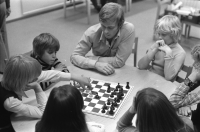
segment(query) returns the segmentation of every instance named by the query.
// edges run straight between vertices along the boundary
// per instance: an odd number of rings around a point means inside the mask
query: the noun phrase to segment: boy
[[[24,55],[28,55],[36,59],[42,66],[42,70],[52,70],[52,69],[61,71],[65,72],[69,72],[69,71],[65,65],[60,62],[56,56],[57,51],[59,50],[60,46],[58,39],[54,37],[54,36],[49,33],[43,33],[38,36],[35,37],[33,41],[33,51],[27,53]],[[45,89],[52,83],[50,82],[42,82],[40,84],[43,90],[47,90]]]

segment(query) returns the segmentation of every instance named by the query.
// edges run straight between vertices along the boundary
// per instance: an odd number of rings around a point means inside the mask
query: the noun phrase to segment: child
[[[178,116],[175,109],[169,101],[167,97],[161,92],[153,88],[146,88],[142,90],[138,92],[137,91],[136,97],[134,97],[132,106],[128,109],[126,113],[121,117],[117,124],[117,128],[119,132],[194,132],[193,129],[193,125],[190,119],[186,117]],[[135,114],[137,114],[136,127],[132,125],[132,119],[134,118]]]
[[[89,78],[84,77],[68,73],[66,73],[54,70],[42,71],[41,66],[38,62],[38,61],[33,58],[28,56],[18,55],[10,58],[6,64],[5,70],[2,78],[2,82],[0,84],[0,118],[1,116],[0,123],[0,130],[6,129],[11,129],[12,132],[12,128],[10,120],[10,115],[13,113],[22,114],[20,115],[36,118],[41,118],[42,115],[46,104],[47,98],[45,94],[38,83],[38,82],[45,81],[69,81],[70,79],[80,83],[79,84],[84,88],[86,84],[87,86],[91,87]],[[32,89],[35,91],[37,103],[38,103],[38,106],[33,106],[26,104],[25,105],[22,101],[22,96],[27,97],[24,91],[29,90]]]
[[[171,15],[166,15],[159,19],[155,25],[155,29],[156,33],[159,37],[159,40],[155,42],[147,52],[145,56],[139,60],[138,65],[139,69],[147,69],[162,76],[167,80],[173,81],[182,65],[183,65],[186,55],[186,54],[183,48],[179,45],[178,41],[181,35],[181,24],[178,17]]]
[[[59,50],[60,46],[58,39],[54,37],[54,36],[49,33],[43,33],[38,36],[35,37],[33,41],[33,51],[26,53],[26,55],[29,55],[34,58],[38,60],[38,61],[42,66],[42,70],[51,70],[53,69],[66,72],[70,72],[69,71],[65,65],[60,62],[56,56],[57,51]],[[52,82],[42,82],[40,84],[43,90],[46,90],[47,88],[51,83]]]
[[[105,130],[103,125],[92,122],[86,122],[84,113],[82,111],[84,104],[82,96],[79,90],[76,89],[76,87],[69,85],[64,85],[57,88],[54,88],[51,92],[43,115],[41,119],[36,125],[36,132],[65,132],[63,131],[70,132],[104,132]]]

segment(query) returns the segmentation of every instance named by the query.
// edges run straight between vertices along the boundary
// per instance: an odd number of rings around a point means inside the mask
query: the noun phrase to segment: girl
[[[118,122],[117,127],[119,131],[120,132],[172,132],[193,132],[193,125],[190,119],[186,117],[184,117],[178,116],[175,109],[164,94],[161,92],[153,88],[145,88],[137,93],[133,100],[133,104],[121,118]],[[137,114],[136,127],[132,126],[132,120],[135,115],[136,114]]]
[[[14,131],[11,125],[10,118],[11,113],[16,113],[25,116],[36,118],[41,118],[42,115],[46,104],[47,99],[46,95],[43,91],[38,83],[38,82],[50,80],[53,81],[69,81],[70,79],[79,82],[82,87],[86,85],[90,87],[90,81],[88,78],[68,73],[66,73],[54,70],[44,71],[42,72],[41,66],[38,61],[33,58],[27,56],[17,55],[18,56],[11,57],[8,61],[6,65],[2,80],[0,84],[0,118],[1,116],[0,125],[0,132],[4,130],[5,131]],[[24,91],[29,90],[32,89],[35,91],[37,103],[38,103],[38,106],[33,106],[26,104],[25,105],[22,101],[22,96],[27,97]]]
[[[179,45],[178,41],[181,35],[181,24],[178,17],[171,15],[167,15],[165,16],[164,16],[156,22],[155,27],[155,31],[159,38],[159,40],[154,43],[151,47],[147,52],[147,53],[144,57],[139,60],[138,65],[139,69],[149,69],[149,70],[162,76],[167,80],[173,81],[182,65],[183,65],[186,55],[186,54],[183,48]]]
[[[80,92],[76,88],[76,87],[69,85],[64,85],[57,88],[55,88],[51,91],[45,110],[43,115],[41,119],[36,125],[36,132],[65,132],[63,131],[70,132],[102,132],[104,131],[104,127],[103,125],[92,122],[86,122],[84,113],[82,111],[84,104],[82,96]]]

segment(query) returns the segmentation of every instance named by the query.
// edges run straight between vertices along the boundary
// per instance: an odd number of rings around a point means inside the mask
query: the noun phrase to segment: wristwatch
[[[189,78],[186,78],[184,81],[184,83],[185,85],[190,87],[190,88],[194,86],[195,82],[194,84]]]

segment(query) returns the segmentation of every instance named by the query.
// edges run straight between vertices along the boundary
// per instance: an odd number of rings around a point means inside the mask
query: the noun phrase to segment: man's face
[[[54,62],[56,58],[56,52],[52,50],[48,49],[44,51],[44,53],[41,58],[44,62],[50,65],[52,65]]]
[[[113,39],[116,35],[117,34],[119,29],[117,24],[116,23],[116,22],[109,21],[103,22],[100,21],[101,26],[103,33],[105,37],[105,38],[109,39]]]

